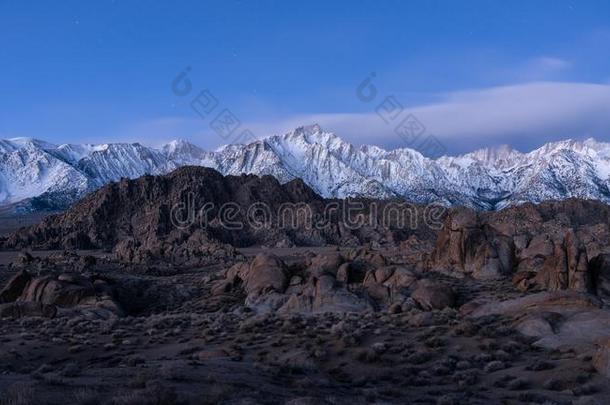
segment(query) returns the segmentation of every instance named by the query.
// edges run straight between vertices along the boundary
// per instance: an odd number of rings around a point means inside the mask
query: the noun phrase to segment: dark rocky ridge
[[[393,201],[353,200],[362,206],[349,218],[364,215],[366,225],[349,227],[344,220],[348,215],[342,200],[326,200],[317,195],[300,179],[282,185],[272,176],[259,177],[252,175],[224,176],[212,169],[200,167],[184,167],[164,176],[145,176],[135,180],[125,180],[110,184],[84,198],[65,213],[45,218],[40,224],[19,230],[1,242],[5,249],[31,248],[42,249],[116,249],[118,255],[129,261],[141,261],[142,256],[163,257],[180,257],[180,263],[188,262],[201,246],[213,247],[212,251],[231,250],[226,244],[236,247],[258,245],[281,246],[321,246],[328,244],[357,246],[366,243],[389,244],[393,245],[414,235],[429,240],[435,239],[435,232],[427,227],[423,220],[424,208],[405,204],[405,220],[409,226],[393,226],[391,221],[399,221],[397,215],[389,216],[390,222],[386,225],[382,219],[384,207],[403,202]],[[239,210],[230,220],[242,224],[242,230],[223,226],[221,207],[225,204],[231,204]],[[268,218],[268,226],[258,227],[248,220],[248,208],[263,204],[268,208],[269,217],[253,211],[249,213],[261,220]],[[312,216],[311,222],[299,207],[306,204]],[[214,204],[204,215],[201,209],[207,203]],[[184,226],[176,227],[172,221],[172,214]],[[411,226],[409,220],[416,215],[416,226]],[[415,209],[416,213],[406,214],[406,209]],[[279,208],[291,203],[286,212]],[[378,217],[377,224],[370,222],[373,217]],[[201,255],[206,256],[212,253],[209,249]],[[290,214],[296,218],[293,225]],[[284,227],[278,225],[283,218]],[[188,218],[186,212],[192,212]]]

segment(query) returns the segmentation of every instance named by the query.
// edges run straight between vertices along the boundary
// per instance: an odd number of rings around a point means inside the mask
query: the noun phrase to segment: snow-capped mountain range
[[[228,145],[215,151],[206,151],[186,141],[173,141],[157,150],[137,143],[121,143],[97,145],[55,145],[31,138],[0,139],[0,206],[15,204],[22,209],[61,209],[101,186],[124,177],[133,178],[148,174],[164,174],[184,165],[197,165],[211,167],[226,175],[246,173],[274,176],[284,183],[298,176],[323,197],[364,196],[378,198],[398,197],[418,203],[439,202],[449,205],[464,205],[486,210],[499,209],[507,205],[573,197],[596,199],[610,203],[610,144],[589,139],[584,141],[567,140],[548,144],[528,153],[522,153],[507,146],[479,150],[460,156],[445,156],[432,160],[411,149],[385,150],[375,146],[355,146],[316,125],[298,128],[290,133],[274,136],[245,145]]]

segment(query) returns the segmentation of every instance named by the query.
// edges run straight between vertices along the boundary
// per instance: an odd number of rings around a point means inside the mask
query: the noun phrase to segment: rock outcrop
[[[424,310],[443,309],[449,307],[453,307],[455,304],[455,295],[451,287],[429,280],[422,280],[417,282],[416,287],[411,296]]]
[[[261,253],[249,262],[238,263],[229,269],[226,273],[225,279],[218,281],[214,288],[215,293],[222,293],[231,291],[237,288],[242,288],[246,295],[245,304],[260,311],[298,312],[303,313],[332,312],[357,312],[372,308],[371,304],[365,298],[357,296],[340,287],[336,279],[337,270],[343,259],[335,254],[314,256],[309,265],[289,271],[284,263],[274,255]]]
[[[478,213],[472,210],[464,208],[460,208],[453,211],[446,220],[444,227],[438,237],[432,257],[432,262],[435,269],[442,269],[446,268],[470,275],[477,278],[496,278],[511,274],[513,265],[513,243],[510,238],[497,235],[490,236]]]
[[[20,296],[32,278],[28,272],[24,270],[21,270],[10,278],[4,287],[0,291],[0,303],[5,303],[17,301]]]
[[[466,304],[470,307],[467,316],[475,318],[497,315],[508,316],[513,319],[516,329],[525,335],[535,338],[537,346],[556,349],[571,349],[581,352],[591,351],[607,340],[610,330],[610,312],[603,308],[603,303],[592,295],[568,290],[562,291],[545,291],[499,302],[495,301],[484,302],[477,305],[473,303]]]
[[[439,281],[425,278],[424,274],[406,266],[388,264],[386,259],[377,253],[365,250],[342,252],[321,253],[299,263],[288,266],[277,257],[267,253],[262,253],[249,261],[237,263],[225,272],[222,278],[214,282],[213,292],[217,295],[242,291],[245,296],[244,304],[259,312],[298,313],[355,312],[373,311],[384,309],[394,313],[413,308],[425,311],[438,310],[455,306],[455,295],[451,287]]]
[[[227,273],[227,277],[234,284],[239,282],[243,284],[244,289],[247,294],[251,296],[256,296],[271,292],[282,292],[288,287],[288,275],[284,263],[272,254],[263,253],[258,255],[249,263],[240,263],[232,267]]]
[[[95,318],[109,318],[123,315],[123,311],[114,297],[114,292],[112,286],[102,278],[84,276],[78,273],[51,273],[37,276],[33,276],[23,269],[13,276],[0,291],[0,315],[13,317],[30,316],[40,316],[51,317],[55,315],[59,309],[76,308],[83,313]]]
[[[606,295],[608,291],[608,256],[610,249],[607,241],[610,233],[610,207],[600,202],[581,200],[568,200],[560,202],[548,202],[538,205],[526,204],[493,213],[479,213],[463,208],[452,210],[445,221],[444,229],[440,232],[429,262],[431,269],[470,275],[478,279],[512,277],[516,286],[523,291],[540,290],[570,290]]]

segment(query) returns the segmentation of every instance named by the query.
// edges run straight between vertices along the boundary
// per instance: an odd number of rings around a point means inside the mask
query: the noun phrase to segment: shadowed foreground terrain
[[[23,227],[29,226],[37,224],[45,217],[49,215],[47,212],[40,212],[20,214],[16,214],[11,210],[4,210],[0,209],[0,237],[5,237]]]
[[[104,187],[67,211],[2,239],[0,270],[0,387],[2,403],[157,404],[187,403],[292,404],[393,403],[485,404],[504,403],[603,404],[609,402],[610,350],[610,244],[609,206],[594,201],[572,200],[514,207],[490,214],[457,208],[407,227],[394,222],[368,221],[357,227],[347,226],[340,210],[329,216],[322,215],[330,201],[319,197],[298,180],[282,186],[270,177],[224,177],[208,169],[183,168],[169,175],[121,181]],[[235,201],[245,227],[236,231],[211,220],[205,227],[192,218],[177,228],[171,217],[172,207],[190,200],[220,204]],[[270,205],[305,203],[324,226],[311,228],[304,223],[285,229],[274,214],[262,230],[247,221],[247,208],[258,201]],[[372,201],[364,201],[361,213],[367,218],[380,215]],[[425,207],[417,207],[417,215],[424,215]]]

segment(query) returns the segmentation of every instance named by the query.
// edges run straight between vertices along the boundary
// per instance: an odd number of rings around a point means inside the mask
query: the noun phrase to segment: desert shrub
[[[29,385],[25,383],[17,383],[10,386],[5,392],[0,394],[0,405],[32,405],[36,403],[35,398],[34,392],[33,388]]]

